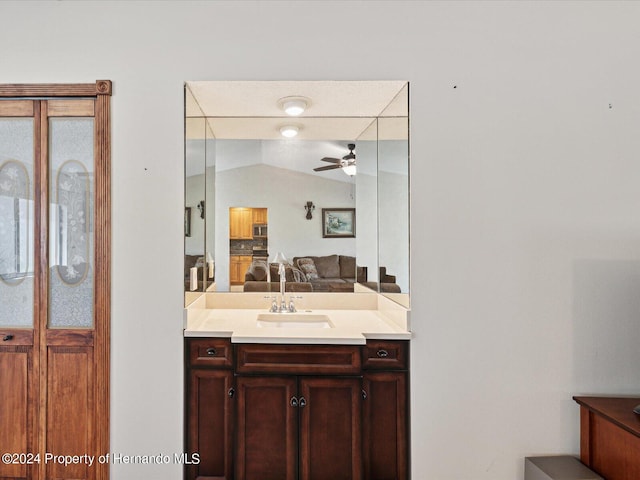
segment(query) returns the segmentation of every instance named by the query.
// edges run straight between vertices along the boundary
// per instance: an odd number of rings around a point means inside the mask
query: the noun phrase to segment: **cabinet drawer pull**
[[[290,400],[290,405],[293,407],[297,407],[298,405],[298,399],[294,396],[292,396]]]
[[[231,398],[233,398],[235,394],[235,392],[234,388],[230,388],[228,391],[228,396]]]
[[[217,352],[215,348],[211,347],[206,350],[207,355],[210,356],[215,356]]]
[[[300,397],[299,404],[300,407],[303,408],[305,407],[307,403],[305,398],[304,397]]]
[[[388,357],[389,354],[388,351],[384,350],[385,349],[381,349],[377,351],[377,356],[380,358],[384,358]]]
[[[3,336],[3,341],[8,341],[13,339],[14,337],[14,335],[10,334]]]

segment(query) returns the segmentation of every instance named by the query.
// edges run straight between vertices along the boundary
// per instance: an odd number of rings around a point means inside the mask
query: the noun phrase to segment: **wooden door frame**
[[[92,428],[95,441],[96,452],[85,452],[89,454],[105,454],[109,452],[110,430],[110,344],[111,268],[111,150],[110,119],[110,98],[112,94],[112,82],[108,80],[98,80],[94,83],[80,84],[0,84],[0,99],[21,99],[44,100],[57,97],[76,98],[95,98],[94,133],[95,177],[94,208],[94,259],[95,263],[94,294],[94,344],[93,359],[95,376],[93,386],[95,424]],[[42,265],[42,259],[47,259],[48,243],[40,241],[40,275],[35,278],[35,294],[39,300],[39,309],[47,309],[47,276],[48,265]],[[36,319],[41,319],[33,325],[37,332],[34,336],[34,368],[42,386],[38,348],[42,344],[47,325],[42,323],[46,316],[35,312]],[[40,231],[46,230],[48,223],[47,200],[41,193],[36,191],[35,206],[35,221],[43,227]],[[109,480],[109,464],[98,464],[96,468],[96,480]],[[40,153],[46,146],[47,138],[36,144],[36,152]],[[45,427],[40,420],[36,420],[40,431]],[[44,478],[42,468],[35,478]],[[40,410],[44,406],[41,399]],[[35,162],[42,160],[36,157]]]

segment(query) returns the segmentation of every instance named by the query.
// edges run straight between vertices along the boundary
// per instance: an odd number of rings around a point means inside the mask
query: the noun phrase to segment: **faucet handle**
[[[276,296],[264,296],[263,298],[272,300],[271,301],[270,313],[271,312],[277,312],[279,311],[278,308]]]
[[[296,312],[296,308],[294,302],[294,298],[296,299],[300,299],[304,297],[300,296],[297,296],[291,295],[289,301],[288,310],[290,313],[294,313]]]

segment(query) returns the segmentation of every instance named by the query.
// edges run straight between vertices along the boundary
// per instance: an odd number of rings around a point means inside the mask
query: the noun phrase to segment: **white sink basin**
[[[257,326],[271,328],[314,328],[325,329],[334,327],[327,315],[302,312],[294,313],[263,313],[258,315],[257,320]]]

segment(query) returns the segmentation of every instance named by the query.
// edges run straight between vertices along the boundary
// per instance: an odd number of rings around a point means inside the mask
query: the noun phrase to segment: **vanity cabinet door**
[[[298,416],[297,377],[268,377],[237,377],[238,402],[237,423],[237,445],[236,476],[237,480],[295,480],[297,476],[298,454]]]
[[[192,369],[189,374],[189,383],[187,395],[187,450],[188,458],[192,459],[193,454],[199,454],[199,464],[186,465],[186,478],[190,480],[200,479],[233,480],[233,423],[235,398],[235,393],[233,385],[234,378],[232,370],[212,369]]]
[[[384,480],[389,479],[406,480],[408,476],[408,427],[407,372],[368,372],[364,374],[363,385],[363,392],[366,397],[363,403],[363,449],[364,477],[368,480]]]
[[[300,417],[300,480],[356,480],[362,478],[361,452],[361,415],[362,395],[360,378],[303,377],[300,381],[299,395]]]

